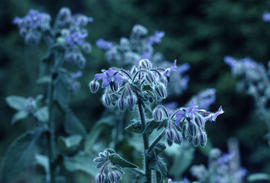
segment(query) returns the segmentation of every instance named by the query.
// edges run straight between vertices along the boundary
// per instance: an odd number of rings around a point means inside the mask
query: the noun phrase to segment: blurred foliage
[[[2,157],[9,143],[27,128],[27,122],[11,125],[10,121],[14,111],[7,106],[4,99],[7,95],[35,96],[39,90],[33,78],[37,78],[39,61],[45,53],[44,47],[28,47],[24,43],[12,21],[15,16],[23,16],[31,8],[47,12],[54,16],[59,9],[64,6],[70,7],[74,13],[81,13],[94,17],[94,22],[89,27],[89,40],[93,45],[98,38],[102,38],[117,42],[123,36],[128,36],[133,24],[141,24],[147,27],[149,31],[162,30],[167,34],[160,45],[155,47],[162,52],[168,60],[178,59],[180,63],[188,63],[192,66],[189,72],[191,84],[186,92],[176,100],[183,105],[191,96],[206,88],[217,88],[217,104],[222,104],[226,114],[214,125],[209,126],[209,137],[213,145],[225,149],[228,137],[234,136],[239,138],[243,165],[251,172],[262,171],[270,171],[270,164],[265,162],[270,162],[269,148],[266,148],[267,143],[264,137],[266,130],[264,123],[260,121],[254,112],[254,102],[250,97],[236,91],[236,80],[231,76],[229,68],[223,61],[224,56],[229,55],[239,58],[248,56],[264,64],[270,59],[270,24],[262,21],[262,13],[270,9],[270,1],[247,0],[243,1],[227,0],[212,1],[208,0],[193,0],[171,1],[157,0],[153,1],[135,0],[79,0],[75,1],[31,0],[18,1],[14,0],[2,0],[0,4],[0,84],[0,114],[1,118],[0,129],[0,157]],[[81,80],[82,88],[72,103],[72,107],[81,120],[89,132],[102,114],[103,107],[98,97],[89,94],[88,83],[93,74],[102,68],[108,66],[105,60],[103,51],[93,46],[93,51],[88,57],[88,61]],[[195,162],[206,162],[206,157],[195,151]],[[80,179],[85,181],[84,175],[75,175],[81,177]]]

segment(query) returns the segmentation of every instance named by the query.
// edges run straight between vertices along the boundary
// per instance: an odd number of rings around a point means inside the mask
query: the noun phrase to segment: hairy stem
[[[148,135],[145,133],[143,133],[144,152],[144,169],[147,180],[147,183],[151,183],[151,171],[149,165],[149,159],[147,155],[148,149],[149,148]],[[142,127],[142,128],[144,131],[146,126],[145,115],[144,113],[142,101],[139,101],[138,104],[139,111]]]
[[[153,148],[162,138],[165,134],[165,129],[163,129],[159,135],[154,139],[149,148],[149,151],[153,149]]]
[[[49,183],[54,183],[56,182],[55,177],[55,172],[54,155],[54,131],[53,106],[53,96],[54,90],[53,77],[51,77],[51,81],[48,88],[48,97],[49,101],[48,105],[49,117],[48,125],[49,131],[48,141],[49,155],[49,170],[50,178]]]

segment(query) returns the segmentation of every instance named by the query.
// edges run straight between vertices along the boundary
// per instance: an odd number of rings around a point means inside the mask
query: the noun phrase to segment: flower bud
[[[31,113],[33,112],[36,107],[36,101],[31,97],[30,97],[26,100],[25,104],[25,108],[26,112]]]
[[[96,183],[105,183],[106,182],[106,178],[105,174],[101,173],[98,173],[96,177]]]
[[[192,144],[196,147],[199,145],[200,141],[199,136],[197,135],[195,136],[194,136],[192,140]]]
[[[110,183],[115,183],[116,181],[116,175],[114,171],[109,171],[108,176],[108,180],[109,178]]]
[[[105,95],[104,93],[102,97],[102,101],[104,105],[104,106],[109,108],[110,107],[113,105],[112,102],[112,100],[109,94],[105,93]]]
[[[157,84],[155,87],[155,92],[158,97],[158,98],[165,99],[167,96],[167,90],[163,84]]]
[[[160,107],[162,106],[157,106],[153,111],[153,116],[154,120],[159,122],[164,120],[164,113],[162,108]]]
[[[127,106],[126,101],[122,96],[118,101],[118,107],[120,111],[124,111],[125,110]]]
[[[110,89],[114,92],[118,91],[119,86],[117,82],[111,81],[110,84]]]
[[[146,74],[146,79],[149,84],[151,84],[155,82],[155,77],[153,73],[151,72],[150,72]]]
[[[166,131],[166,137],[168,145],[171,146],[173,141],[174,141],[175,133],[171,128],[167,128]]]
[[[198,127],[194,122],[190,121],[188,124],[188,132],[190,136],[195,137],[197,135],[198,131]]]
[[[183,137],[180,131],[176,130],[175,129],[175,134],[174,141],[175,143],[181,145],[183,141]]]
[[[132,94],[127,96],[127,102],[129,109],[132,109],[137,102],[137,96],[136,95],[132,93]]]
[[[120,41],[120,49],[124,51],[125,51],[129,50],[130,46],[129,44],[129,40],[126,38],[121,38]]]
[[[139,66],[142,68],[148,69],[152,69],[152,63],[147,59],[143,59],[139,61]]]
[[[99,82],[95,80],[92,80],[89,84],[89,86],[91,93],[96,93],[98,90],[100,86]]]
[[[64,7],[60,9],[59,14],[60,15],[58,15],[61,20],[64,21],[64,19],[69,18],[71,16],[71,12],[69,8]]]
[[[132,30],[132,37],[137,38],[138,38],[147,34],[148,32],[148,31],[144,26],[140,25],[135,25]]]
[[[203,147],[205,147],[207,143],[207,134],[206,133],[202,131],[199,135],[200,146]]]

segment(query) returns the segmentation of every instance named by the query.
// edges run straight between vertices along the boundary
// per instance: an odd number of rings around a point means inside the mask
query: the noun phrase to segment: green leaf
[[[269,181],[270,183],[270,175],[265,173],[255,173],[257,174],[252,174],[247,177],[249,178],[247,178],[249,182],[262,181]]]
[[[98,174],[98,168],[97,170],[94,163],[92,160],[93,157],[84,152],[79,152],[78,154],[73,157],[69,158],[70,157],[65,157],[64,160],[64,165],[67,170],[71,172],[77,171],[81,171],[86,173],[92,176],[96,176],[97,172]]]
[[[111,153],[113,154],[110,154],[109,158],[111,162],[115,165],[118,165],[123,168],[137,168],[137,166],[126,160],[119,155],[115,153]]]
[[[34,115],[39,121],[43,122],[47,122],[49,118],[48,109],[47,107],[41,107],[43,108],[39,108],[34,114]]]
[[[157,156],[156,157],[152,157],[149,164],[150,169],[155,170],[160,173],[163,177],[166,177],[168,173],[167,169],[167,165],[166,164],[163,160],[163,159]]]
[[[20,120],[24,119],[28,117],[28,113],[25,111],[19,111],[13,115],[11,122],[11,124],[14,124]]]
[[[61,149],[65,151],[66,150],[74,150],[79,146],[82,139],[82,136],[78,135],[71,135],[73,136],[65,137],[59,137],[58,142],[58,144],[60,148]]]
[[[6,99],[7,104],[12,108],[18,110],[23,110],[25,107],[26,98],[18,96],[8,96]]]
[[[157,122],[153,120],[151,121],[150,121],[146,123],[146,127],[144,131],[144,133],[148,134],[149,136],[153,131],[153,130],[157,128],[161,125],[162,125],[162,122]]]
[[[35,161],[36,159],[37,164],[44,168],[44,170],[46,173],[47,175],[49,172],[49,162],[48,157],[40,154],[36,154],[35,157]]]
[[[64,111],[67,109],[68,103],[70,99],[71,92],[69,83],[68,82],[68,77],[63,74],[61,74],[56,81],[55,86],[55,91],[54,95],[56,100],[61,107]]]
[[[184,142],[181,146],[174,144],[169,148],[165,151],[169,154],[168,155],[172,156],[173,160],[172,162],[173,162],[172,166],[170,168],[170,173],[175,176],[176,179],[179,179],[184,171],[189,167],[192,162],[194,153],[194,148],[190,145],[189,144]]]
[[[66,109],[66,121],[64,123],[64,127],[67,133],[72,134],[70,135],[77,134],[83,136],[87,135],[86,134],[86,131],[84,127],[80,121],[77,117],[70,109]]]
[[[37,141],[40,136],[40,134],[35,131],[33,131],[25,133],[17,138],[9,147],[3,160],[3,162],[1,174],[1,182],[5,182],[6,183],[16,178],[19,174],[24,172],[26,168],[27,168],[33,163],[36,151],[37,151]]]
[[[111,126],[115,123],[112,122],[114,121],[112,117],[110,116],[106,117],[104,117],[95,123],[94,127],[91,130],[87,135],[85,142],[85,151],[87,152],[91,152],[92,150],[92,148],[100,134],[104,128]]]
[[[130,132],[138,133],[142,133],[142,126],[140,122],[134,122],[132,123],[125,128],[125,130],[129,131]]]

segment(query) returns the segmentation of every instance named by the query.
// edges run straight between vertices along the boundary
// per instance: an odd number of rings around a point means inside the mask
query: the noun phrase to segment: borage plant
[[[74,166],[71,165],[70,156],[78,153],[77,148],[87,132],[69,106],[69,100],[72,94],[78,91],[80,84],[77,80],[82,74],[80,70],[85,66],[86,60],[82,52],[83,51],[87,53],[91,52],[91,45],[85,40],[88,35],[86,28],[87,24],[92,21],[92,18],[79,14],[73,15],[68,8],[62,8],[59,12],[55,20],[53,25],[51,25],[51,19],[50,15],[34,10],[30,10],[26,16],[21,18],[16,17],[13,23],[19,27],[20,34],[25,40],[26,44],[32,45],[36,45],[43,40],[46,44],[48,51],[47,56],[40,62],[40,77],[36,82],[46,87],[43,94],[33,97],[26,98],[18,96],[9,96],[6,100],[9,106],[19,111],[14,116],[12,120],[12,124],[27,118],[30,125],[30,129],[18,138],[12,144],[7,151],[2,168],[2,182],[8,182],[16,177],[30,165],[37,164],[43,166],[46,174],[44,181],[51,183],[55,183],[61,180],[60,173],[64,164],[67,170],[74,170]],[[61,131],[63,136],[59,135]]]
[[[167,167],[160,153],[166,149],[166,145],[162,142],[163,136],[166,140],[166,142],[170,147],[173,143],[182,144],[184,139],[194,146],[199,146],[204,147],[207,142],[207,136],[204,124],[208,121],[215,121],[218,115],[223,114],[221,106],[217,112],[212,113],[204,109],[199,108],[193,102],[190,106],[177,109],[170,114],[165,106],[161,104],[163,100],[167,98],[167,88],[171,72],[175,67],[164,68],[162,67],[153,67],[152,63],[147,59],[143,59],[129,70],[113,67],[96,74],[94,79],[89,83],[90,91],[95,94],[100,86],[99,80],[103,80],[101,86],[104,90],[102,101],[107,108],[116,108],[121,111],[129,110],[135,114],[136,118],[133,123],[129,124],[125,129],[140,134],[143,140],[144,154],[143,152],[144,165],[143,170],[123,158],[112,149],[107,149],[99,154],[94,160],[100,170],[96,177],[96,183],[115,182],[119,182],[123,173],[123,168],[132,168],[135,174],[140,175],[133,182],[164,182],[167,178]],[[154,130],[159,133],[153,133]]]

